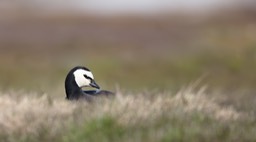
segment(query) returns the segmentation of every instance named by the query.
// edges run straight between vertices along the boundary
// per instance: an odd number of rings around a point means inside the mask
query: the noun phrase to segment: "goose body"
[[[94,98],[100,96],[113,96],[114,94],[113,92],[105,90],[100,90],[100,87],[95,81],[92,73],[88,68],[80,66],[77,66],[72,69],[69,72],[66,77],[65,82],[66,99],[71,100],[85,100],[90,101]],[[92,87],[98,89],[96,90],[85,90],[81,89],[84,87]]]

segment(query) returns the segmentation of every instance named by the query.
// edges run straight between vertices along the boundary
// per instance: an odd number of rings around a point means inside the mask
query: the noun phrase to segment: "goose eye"
[[[91,80],[91,78],[89,76],[85,75],[84,76],[85,78]]]

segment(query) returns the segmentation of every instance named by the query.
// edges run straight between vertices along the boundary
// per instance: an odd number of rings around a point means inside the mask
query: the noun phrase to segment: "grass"
[[[177,15],[152,18],[135,17],[97,18],[82,16],[62,15],[46,16],[31,16],[15,19],[15,16],[0,21],[0,75],[0,141],[10,142],[19,141],[30,141],[34,142],[41,141],[63,142],[74,141],[131,141],[136,142],[147,141],[151,142],[188,141],[256,141],[255,135],[256,131],[255,122],[256,115],[255,102],[256,64],[255,19],[252,12],[250,16],[233,12],[223,12],[219,15],[211,17],[184,17]],[[68,70],[77,65],[86,66],[92,70],[97,82],[104,89],[117,91],[116,99],[100,99],[91,104],[84,102],[69,102],[64,99],[64,80]],[[198,78],[202,78],[201,83],[208,87],[197,85],[189,84]]]
[[[117,91],[117,96],[113,99],[100,98],[91,104],[84,102],[70,102],[58,97],[54,98],[49,94],[38,95],[34,94],[25,94],[21,92],[15,92],[3,93],[0,97],[1,107],[0,105],[1,114],[0,125],[1,141],[31,141],[35,142],[40,141],[62,141],[66,142],[71,141],[143,141],[215,141],[256,141],[255,132],[255,115],[254,110],[238,111],[231,105],[221,105],[221,98],[207,94],[204,87],[198,90],[192,86],[183,89],[175,94],[167,92],[150,94],[144,93],[136,94],[124,93],[121,91]]]
[[[108,50],[114,51],[116,49],[95,49],[95,52],[93,49],[87,50],[93,53],[100,51],[102,56],[98,57],[85,52],[84,56],[80,55],[76,57],[64,54],[57,56],[37,55],[26,54],[18,60],[11,56],[2,57],[0,73],[5,75],[0,77],[1,88],[6,90],[15,88],[19,90],[47,91],[49,93],[49,89],[54,89],[64,82],[64,79],[69,69],[77,65],[83,65],[89,67],[93,72],[96,78],[96,81],[105,88],[114,89],[116,83],[125,89],[140,91],[146,89],[155,90],[153,89],[176,91],[180,89],[181,87],[198,78],[204,76],[204,82],[214,89],[221,89],[229,91],[232,89],[237,89],[237,85],[241,89],[245,89],[254,90],[254,86],[256,79],[254,72],[256,72],[254,55],[255,47],[248,47],[237,51],[232,49],[228,50],[214,49],[203,49],[195,53],[178,53],[174,56],[163,56],[151,57],[151,53],[147,53],[150,55],[143,55],[143,58],[135,54],[132,59],[126,59],[126,57],[113,56],[109,57],[114,53],[110,53],[106,57],[103,53]],[[160,52],[173,52],[172,49],[167,49]],[[17,64],[21,65],[22,67],[15,65]],[[132,48],[131,51],[135,52]]]

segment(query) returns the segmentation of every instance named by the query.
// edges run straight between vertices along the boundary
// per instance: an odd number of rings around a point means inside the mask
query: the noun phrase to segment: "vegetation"
[[[255,39],[256,31],[254,12],[234,11],[230,12],[226,11],[225,14],[208,16],[207,18],[176,15],[155,18],[129,17],[96,18],[88,16],[35,16],[31,15],[22,18],[8,17],[0,22],[0,56],[0,112],[0,141],[10,142],[17,141],[50,141],[54,142],[61,141],[110,141],[139,141],[160,142],[180,141],[256,141],[256,111],[255,107],[256,59],[256,43]],[[97,81],[104,89],[117,91],[117,97],[113,99],[101,98],[93,103],[81,102],[69,102],[65,100],[64,81],[67,72],[75,65],[84,65],[92,70]]]
[[[205,94],[205,88],[202,88],[197,91],[191,91],[196,89],[189,87],[175,94],[167,93],[150,94],[146,93],[136,94],[123,93],[118,91],[116,98],[112,99],[101,98],[93,103],[79,102],[69,102],[61,98],[53,98],[45,94],[40,97],[35,97],[35,94],[11,93],[2,94],[0,99],[1,103],[1,118],[0,122],[1,128],[1,141],[85,141],[173,141],[255,141],[255,115],[251,110],[241,111],[236,110],[232,105],[221,105],[222,98],[216,99],[215,96],[209,96],[209,94]]]

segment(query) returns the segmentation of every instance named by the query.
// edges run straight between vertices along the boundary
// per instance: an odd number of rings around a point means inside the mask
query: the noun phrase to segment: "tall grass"
[[[112,99],[100,98],[94,102],[90,103],[79,101],[68,101],[63,98],[53,97],[48,94],[40,95],[32,93],[28,94],[20,92],[1,93],[0,97],[0,134],[0,141],[153,141],[169,141],[173,140],[178,141],[243,141],[247,140],[251,141],[256,140],[254,133],[256,130],[255,123],[255,114],[250,113],[250,111],[238,111],[232,105],[226,106],[220,104],[220,98],[207,94],[204,87],[198,90],[192,86],[184,89],[174,94],[169,92],[157,93],[153,93],[149,91],[136,94],[125,93],[117,90],[116,97]]]

